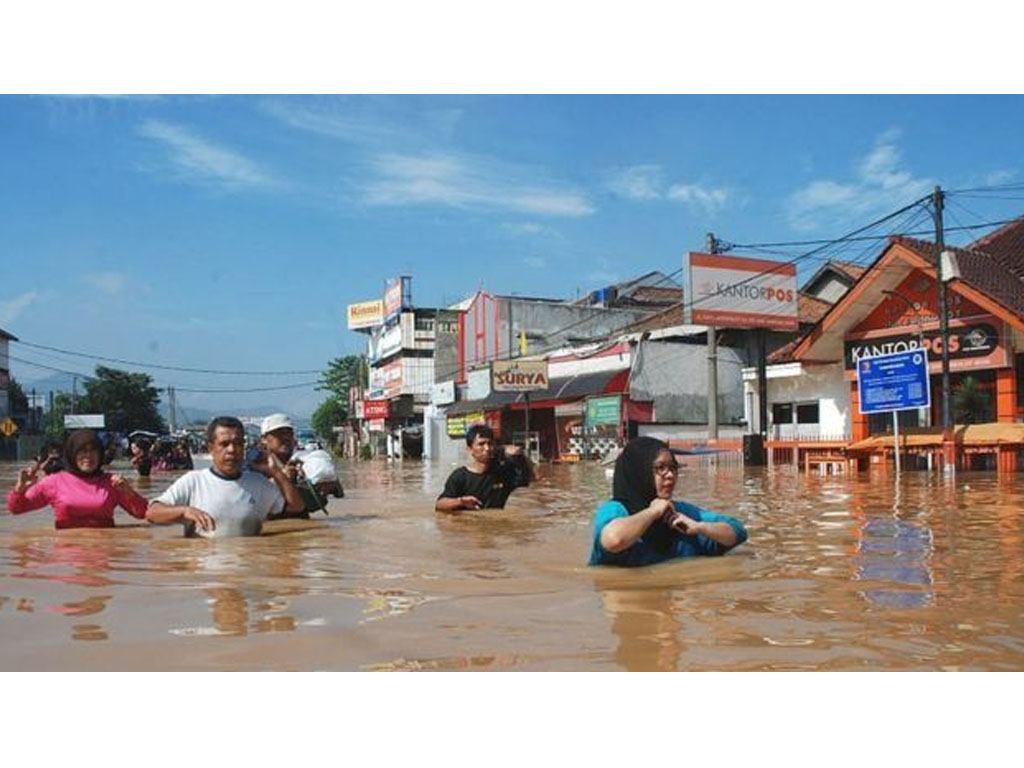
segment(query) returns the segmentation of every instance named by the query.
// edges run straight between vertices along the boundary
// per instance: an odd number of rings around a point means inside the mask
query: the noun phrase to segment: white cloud
[[[458,208],[506,210],[551,216],[579,217],[594,213],[594,208],[582,193],[551,181],[539,170],[486,158],[443,153],[413,155],[392,153],[380,156],[372,163],[376,178],[367,185],[365,199],[371,205],[394,205],[439,204]]]
[[[111,272],[84,274],[81,279],[88,284],[106,294],[113,297],[119,296],[123,293],[128,281],[127,276],[121,273]]]
[[[289,126],[351,143],[363,145],[386,145],[407,139],[412,134],[407,128],[375,117],[357,113],[355,109],[342,103],[329,106],[311,106],[292,101],[268,100],[261,103],[263,111]]]
[[[989,172],[985,177],[985,186],[995,186],[1005,184],[1011,182],[1017,175],[1015,171],[1005,169]]]
[[[883,133],[872,150],[857,163],[854,178],[847,181],[824,179],[814,180],[791,194],[786,203],[787,216],[792,227],[799,230],[813,230],[824,224],[830,226],[847,224],[870,215],[898,209],[927,194],[935,182],[926,178],[916,178],[905,168],[899,147],[893,142],[901,135],[899,129],[893,128]]]
[[[621,197],[634,200],[646,200],[657,199],[662,196],[661,190],[662,184],[661,178],[663,169],[657,165],[636,165],[615,170],[609,175],[607,186],[612,192]]]
[[[534,269],[545,269],[547,266],[547,261],[544,257],[536,256],[528,256],[523,259],[524,263],[528,266]]]
[[[183,179],[209,183],[232,190],[275,187],[279,184],[256,163],[238,152],[215,144],[180,126],[158,120],[150,119],[141,124],[137,131],[143,136],[163,143],[170,151],[169,160]]]
[[[0,301],[0,327],[14,322],[26,308],[30,306],[40,295],[34,291],[30,291],[8,300]]]
[[[666,194],[669,199],[698,206],[702,208],[709,213],[715,213],[723,207],[729,198],[728,190],[721,188],[708,188],[695,184],[678,183],[671,186]]]
[[[535,235],[543,232],[547,229],[538,223],[526,222],[528,223],[503,223],[502,228],[515,234],[530,235]]]

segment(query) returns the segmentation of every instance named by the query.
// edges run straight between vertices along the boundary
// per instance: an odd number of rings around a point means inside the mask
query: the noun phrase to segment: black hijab
[[[102,465],[104,456],[104,448],[97,434],[92,429],[79,429],[69,434],[65,441],[63,453],[65,470],[70,472],[80,477],[96,477],[103,473]],[[87,474],[79,471],[75,457],[79,451],[90,446],[95,447],[99,455],[97,467],[93,472]]]
[[[639,437],[629,441],[616,461],[613,479],[613,499],[625,506],[630,515],[636,514],[649,506],[657,496],[654,478],[654,464],[660,452],[669,450],[669,446],[663,441],[650,437]],[[677,535],[674,531],[659,520],[652,524],[643,536],[656,550],[670,550]]]

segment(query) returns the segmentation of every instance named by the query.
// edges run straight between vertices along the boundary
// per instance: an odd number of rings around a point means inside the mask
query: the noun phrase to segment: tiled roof
[[[847,262],[832,260],[829,263],[833,266],[847,275],[855,281],[868,269],[866,267]]]
[[[956,254],[964,282],[982,292],[1024,319],[1024,217],[966,248],[945,246]],[[908,247],[930,263],[934,263],[934,243],[906,237],[897,237],[892,240]]]
[[[798,315],[800,324],[815,324],[825,315],[832,304],[822,299],[801,292],[798,295]]]
[[[635,323],[621,329],[618,333],[622,334],[633,333],[640,333],[668,328],[685,324],[682,301],[665,309],[650,315]]]

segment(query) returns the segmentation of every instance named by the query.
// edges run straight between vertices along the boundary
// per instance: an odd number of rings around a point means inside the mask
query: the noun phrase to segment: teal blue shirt
[[[626,550],[616,553],[609,552],[601,546],[600,539],[603,528],[613,520],[629,516],[628,509],[618,501],[608,500],[597,509],[594,528],[593,545],[589,565],[643,566],[679,557],[722,555],[732,548],[721,544],[702,534],[691,536],[678,535],[673,539],[671,551],[661,551],[654,548],[644,535]],[[715,522],[726,523],[736,532],[737,538],[736,546],[746,541],[748,536],[743,524],[731,517],[712,512],[682,501],[673,501],[676,510],[699,522]]]

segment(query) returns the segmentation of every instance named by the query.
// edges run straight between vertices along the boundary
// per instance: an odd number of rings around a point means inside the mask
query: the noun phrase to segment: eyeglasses
[[[653,467],[655,474],[662,476],[677,475],[679,471],[679,465],[675,462],[670,464],[654,464]]]

